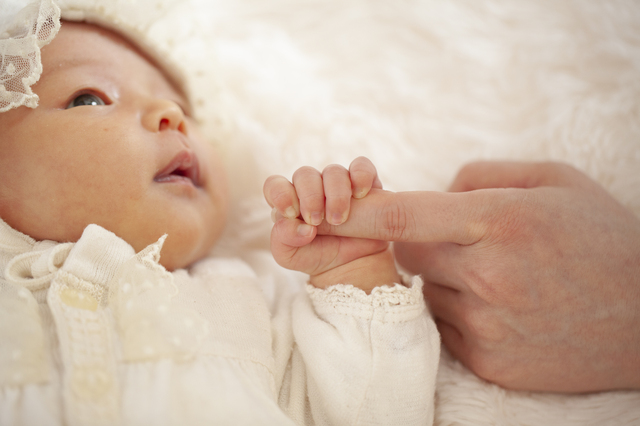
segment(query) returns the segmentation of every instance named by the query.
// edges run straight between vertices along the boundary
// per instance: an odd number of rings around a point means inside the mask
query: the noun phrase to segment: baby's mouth
[[[200,187],[200,181],[198,161],[194,153],[190,150],[183,150],[176,155],[167,166],[158,172],[154,178],[154,181],[159,183],[180,182],[188,183],[192,184],[196,187]]]

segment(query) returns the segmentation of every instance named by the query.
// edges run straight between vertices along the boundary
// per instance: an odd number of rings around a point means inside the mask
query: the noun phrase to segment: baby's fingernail
[[[306,224],[300,224],[297,228],[297,232],[299,236],[306,237],[310,236],[312,234],[314,227],[310,225]]]
[[[288,219],[293,219],[297,217],[297,214],[295,208],[291,206],[289,206],[285,211],[285,217],[290,218]]]
[[[355,198],[358,199],[365,197],[367,194],[367,190],[365,189],[356,189],[355,191],[354,189],[354,193],[353,197]]]
[[[331,217],[332,219],[331,224],[334,225],[338,225],[342,224],[345,220],[345,215],[337,214],[339,213],[333,213]]]
[[[277,209],[274,207],[271,212],[271,219],[273,223],[276,223],[277,217]]]
[[[310,219],[310,223],[315,226],[316,226],[320,225],[323,219],[324,218],[322,213],[318,212],[314,212],[313,214],[312,212]]]

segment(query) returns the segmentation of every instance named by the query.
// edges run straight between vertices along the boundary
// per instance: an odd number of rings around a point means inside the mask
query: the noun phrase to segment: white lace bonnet
[[[81,21],[93,23],[120,33],[140,48],[159,64],[176,83],[182,86],[185,80],[181,71],[172,60],[167,50],[169,46],[159,46],[150,35],[152,26],[160,14],[166,15],[175,0],[0,0],[0,113],[23,105],[34,109],[38,104],[38,97],[30,87],[38,81],[42,72],[40,49],[54,38],[60,27],[60,18],[72,21]]]

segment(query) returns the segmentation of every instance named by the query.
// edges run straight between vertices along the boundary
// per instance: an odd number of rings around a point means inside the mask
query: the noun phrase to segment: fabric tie
[[[66,243],[60,244],[49,241],[44,241],[37,244],[41,247],[34,247],[34,250],[21,254],[13,258],[7,265],[4,272],[5,278],[9,283],[18,285],[33,291],[45,288],[49,286],[55,274],[64,263],[75,243]]]

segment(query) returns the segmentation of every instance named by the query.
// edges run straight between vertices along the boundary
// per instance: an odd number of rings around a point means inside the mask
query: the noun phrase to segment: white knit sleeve
[[[422,294],[422,280],[415,276],[404,286],[399,284],[375,288],[369,295],[350,285],[336,285],[324,290],[308,287],[307,294],[299,294],[292,307],[293,332],[295,343],[289,375],[292,383],[287,390],[292,401],[296,399],[295,392],[306,392],[303,412],[292,413],[302,423],[320,425],[429,425],[433,423],[435,382],[440,348],[440,339],[434,323],[428,314]]]

